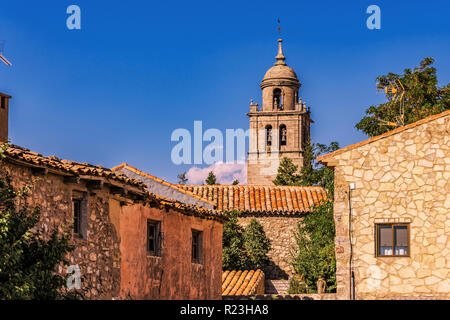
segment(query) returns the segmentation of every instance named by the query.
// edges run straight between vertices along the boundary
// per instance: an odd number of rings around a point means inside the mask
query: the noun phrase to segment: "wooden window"
[[[73,234],[81,238],[83,237],[82,230],[82,216],[83,218],[82,209],[82,200],[80,199],[74,199],[72,200],[73,206]]]
[[[160,256],[161,254],[161,223],[158,221],[148,220],[147,223],[147,250],[148,254],[155,256]]]
[[[409,256],[410,254],[409,228],[409,224],[376,224],[376,256],[383,257],[394,257]]]
[[[192,230],[192,262],[195,263],[202,263],[203,249],[202,238],[202,231]]]

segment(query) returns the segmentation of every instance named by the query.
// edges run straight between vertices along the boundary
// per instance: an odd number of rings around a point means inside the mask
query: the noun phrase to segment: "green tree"
[[[76,293],[69,293],[66,287],[66,277],[56,272],[58,265],[68,266],[66,254],[74,249],[68,244],[69,234],[58,235],[56,230],[49,234],[48,240],[43,240],[43,231],[37,226],[40,216],[40,209],[36,207],[30,209],[27,204],[30,188],[26,187],[18,190],[13,187],[10,176],[1,170],[0,175],[0,299],[42,299],[46,300],[65,299],[73,299],[81,296]]]
[[[297,247],[292,253],[292,264],[296,273],[303,276],[305,284],[308,286],[308,292],[317,292],[317,280],[322,277],[327,283],[327,292],[334,292],[336,288],[336,274],[335,247],[334,243],[335,231],[333,212],[333,201],[326,201],[318,206],[314,207],[313,211],[305,216],[303,220],[298,225],[298,227],[294,235]],[[290,285],[292,289],[299,286]],[[293,293],[302,293],[300,292],[290,292]]]
[[[186,177],[186,172],[184,172],[182,173],[177,175],[178,180],[178,184],[185,184],[189,181],[188,180]]]
[[[232,185],[238,185],[239,184],[239,180],[235,179],[232,183]]]
[[[228,213],[230,219],[223,225],[223,257],[222,261],[224,270],[239,270],[263,268],[269,261],[267,255],[271,248],[270,242],[267,238],[261,225],[255,218],[251,219],[249,225],[245,228],[238,224],[239,211],[232,211]]]
[[[205,183],[208,185],[216,185],[217,183],[215,173],[214,175],[213,171],[210,171],[207,178],[205,179]]]
[[[267,255],[270,250],[271,246],[270,241],[266,236],[262,226],[255,218],[252,218],[249,224],[245,229],[243,233],[244,244],[244,248],[247,255],[247,264],[249,269],[259,269],[263,267],[268,264],[269,260]]]
[[[308,140],[304,145],[304,164],[298,173],[298,166],[294,164],[291,159],[285,157],[281,160],[277,175],[273,182],[276,185],[307,186],[320,186],[324,188],[328,191],[330,196],[332,196],[334,191],[334,172],[330,169],[318,163],[315,159],[319,156],[339,149],[339,144],[336,142],[331,142],[329,146],[318,143],[312,143]]]
[[[419,120],[431,115],[439,113],[450,109],[450,83],[443,87],[439,87],[435,68],[431,66],[434,62],[434,58],[428,57],[422,60],[419,66],[413,69],[405,69],[403,74],[388,73],[377,78],[377,88],[382,89],[388,85],[398,80],[402,83],[405,89],[404,102],[404,124],[408,124]],[[400,100],[370,106],[366,111],[366,116],[362,118],[360,122],[356,124],[356,128],[362,131],[371,137],[382,134],[395,128],[395,126],[387,125],[386,121],[397,123],[401,113]],[[389,99],[394,96],[389,92]]]

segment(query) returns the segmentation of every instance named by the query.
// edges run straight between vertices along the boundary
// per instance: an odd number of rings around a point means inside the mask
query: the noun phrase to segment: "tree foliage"
[[[214,175],[213,171],[210,171],[207,178],[205,179],[205,183],[208,185],[214,185],[218,184],[217,181],[215,174]]]
[[[434,58],[428,57],[421,61],[420,66],[414,68],[414,70],[409,69],[405,69],[403,74],[388,73],[377,78],[377,88],[382,89],[386,86],[399,79],[405,88],[404,105],[404,124],[408,124],[419,120],[431,115],[439,113],[450,109],[450,83],[443,87],[439,87],[435,68],[431,66],[434,62]],[[356,124],[356,128],[362,131],[371,137],[382,134],[395,128],[386,124],[384,121],[396,122],[401,115],[400,100],[370,106],[366,111],[366,115],[360,122]],[[393,96],[390,92],[388,97],[392,98]]]
[[[238,185],[239,184],[239,180],[235,179],[234,181],[233,179],[232,185]]]
[[[178,180],[178,184],[186,184],[188,182],[188,178],[186,176],[186,172],[184,172],[182,173],[177,175]]]
[[[269,261],[267,255],[271,248],[270,240],[266,236],[261,224],[257,220],[252,218],[248,226],[244,228],[238,224],[238,219],[239,213],[236,211],[232,211],[228,213],[230,218],[223,226],[223,260],[223,270],[235,270],[256,269],[263,268]]]
[[[40,217],[40,209],[36,207],[31,209],[25,203],[29,193],[29,187],[17,190],[12,186],[11,179],[8,174],[1,172],[0,177],[0,299],[40,299],[49,300],[73,298],[79,297],[76,293],[69,293],[66,289],[66,277],[56,272],[58,265],[69,265],[65,255],[74,249],[68,244],[69,234],[58,235],[56,230],[49,235],[48,240],[43,240],[43,232],[36,226]]]
[[[308,140],[304,146],[304,164],[298,173],[298,166],[294,164],[290,158],[282,158],[277,175],[273,182],[276,185],[307,186],[320,186],[328,190],[330,196],[332,196],[334,191],[334,174],[332,170],[316,162],[316,158],[319,156],[339,149],[339,144],[336,142],[331,142],[329,146],[318,143],[312,143]]]
[[[327,292],[333,292],[336,288],[336,274],[335,247],[334,243],[335,233],[335,229],[333,213],[333,201],[327,201],[315,207],[311,213],[307,214],[299,225],[294,235],[297,247],[292,256],[292,264],[296,273],[302,275],[310,293],[317,291],[317,279],[322,278],[327,282]],[[290,292],[293,293],[302,293],[300,292]]]

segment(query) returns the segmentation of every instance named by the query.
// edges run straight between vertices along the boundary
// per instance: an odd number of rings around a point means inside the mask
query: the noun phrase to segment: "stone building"
[[[326,198],[326,191],[320,187],[278,186],[218,185],[177,185],[184,189],[216,204],[217,210],[224,211],[236,210],[240,212],[239,222],[243,227],[247,226],[253,217],[262,225],[267,237],[271,242],[272,249],[269,253],[270,264],[263,269],[267,280],[285,280],[294,274],[290,261],[290,250],[296,246],[294,232],[305,215],[311,211],[312,206],[318,203]]]
[[[60,159],[54,156],[47,157],[19,146],[9,145],[0,161],[1,174],[9,174],[15,188],[28,186],[32,189],[27,203],[32,207],[39,206],[41,210],[41,217],[36,227],[44,230],[44,236],[53,230],[72,232],[70,243],[76,248],[68,256],[69,263],[80,268],[82,284],[87,299],[221,299],[222,224],[226,218],[222,213],[212,210],[213,206],[205,202],[199,202],[195,205],[158,196],[148,191],[142,182],[104,167]],[[67,273],[61,266],[57,272]],[[8,122],[2,118],[2,125]]]
[[[309,109],[299,96],[300,83],[294,70],[285,64],[281,38],[279,42],[275,65],[266,72],[260,86],[262,90],[262,109],[251,100],[249,116],[250,126],[250,132],[247,173],[248,185],[273,185],[272,181],[276,176],[280,160],[284,157],[290,158],[300,169],[303,165],[303,144],[310,138],[310,126],[312,122]]]
[[[450,299],[450,111],[446,111],[317,158],[320,162],[335,170],[335,195],[334,210],[336,229],[337,289],[337,299],[367,299],[430,298]]]

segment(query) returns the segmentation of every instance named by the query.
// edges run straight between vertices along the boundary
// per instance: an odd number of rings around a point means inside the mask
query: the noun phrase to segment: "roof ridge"
[[[450,110],[445,111],[438,114],[432,115],[414,122],[381,134],[348,146],[315,158],[319,161],[321,161],[325,159],[354,149],[361,146],[365,145],[396,134],[423,124],[441,118],[445,116],[450,115]]]
[[[183,188],[178,187],[178,184],[174,184],[158,177],[152,175],[144,171],[138,169],[124,162],[124,163],[121,164],[110,169],[114,172],[123,168],[126,168],[133,172],[137,174],[148,178],[158,182],[162,184],[172,188],[178,191],[194,198],[202,201],[211,205],[216,206],[216,203],[215,203],[196,194],[187,190],[181,189]]]

